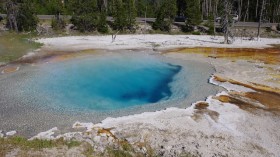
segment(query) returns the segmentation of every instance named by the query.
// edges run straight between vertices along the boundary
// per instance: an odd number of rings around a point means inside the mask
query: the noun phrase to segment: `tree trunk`
[[[224,8],[225,6],[224,11],[224,19],[223,21],[224,25],[223,23],[224,27],[224,44],[228,44],[229,43],[229,39],[227,38],[229,38],[229,34],[228,29],[229,22],[228,11],[229,13],[228,8],[228,4],[227,0],[224,0]]]
[[[218,0],[213,0],[213,4],[214,2],[213,7],[215,9],[212,9],[213,16],[213,20],[214,28],[213,27],[214,31],[213,29],[214,33],[214,36],[216,36],[216,24],[215,26],[216,20],[216,10],[215,12],[217,3],[216,1]]]
[[[260,39],[260,29],[262,21],[263,13],[263,12],[265,5],[266,1],[264,0],[262,0],[262,4],[259,17],[258,31],[257,38],[258,42]]]
[[[242,0],[239,0],[238,3],[238,15],[241,21],[241,17],[242,7]]]
[[[245,21],[249,19],[249,10],[250,4],[250,0],[247,1],[247,4],[246,8],[247,6],[246,11],[244,18],[244,22],[247,22]]]
[[[257,0],[256,4],[255,15],[256,19],[258,16],[258,12],[259,4],[259,0]]]

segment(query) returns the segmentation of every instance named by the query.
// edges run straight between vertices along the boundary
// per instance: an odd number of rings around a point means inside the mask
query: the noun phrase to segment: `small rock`
[[[105,133],[100,133],[100,136],[103,137],[107,137],[107,134]]]
[[[18,132],[14,131],[10,131],[6,133],[6,136],[12,136],[16,134]]]
[[[113,141],[115,141],[113,137],[109,137],[108,140],[108,142],[111,144],[115,142]]]
[[[95,136],[93,139],[94,142],[99,143],[100,142],[100,138],[102,137],[98,136]]]
[[[83,139],[82,135],[79,133],[75,133],[74,135],[74,139],[78,141],[82,141]]]
[[[141,148],[141,149],[143,153],[146,153],[147,151],[148,150],[144,147]]]

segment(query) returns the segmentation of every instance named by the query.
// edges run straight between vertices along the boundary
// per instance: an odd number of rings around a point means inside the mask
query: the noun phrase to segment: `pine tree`
[[[21,3],[17,17],[16,16],[19,31],[31,31],[36,29],[38,21],[38,19],[34,11],[34,7],[32,3],[30,1],[26,0]]]
[[[165,31],[166,29],[165,30],[166,24],[166,22],[164,20],[165,15],[164,17],[164,11],[160,9],[159,9],[157,13],[156,19],[154,23],[153,24],[153,28],[154,30],[158,30]]]
[[[92,31],[96,29],[98,24],[98,18],[99,14],[97,4],[97,0],[73,0],[71,4],[72,11],[73,13],[71,21],[77,28],[79,30],[82,32],[88,31]]]
[[[126,5],[127,11],[126,15],[127,13],[127,28],[130,30],[132,30],[135,24],[136,20],[136,10],[134,0],[126,0]]]
[[[114,20],[114,29],[123,31],[126,27],[127,23],[126,12],[124,6],[124,4],[122,0],[116,0],[114,6],[114,12],[113,16]]]
[[[106,13],[105,9],[102,9],[100,14],[97,28],[98,32],[104,33],[108,33],[108,27],[106,19],[107,14]]]
[[[176,1],[172,0],[164,0],[163,4],[161,6],[157,12],[157,15],[155,23],[153,24],[153,28],[156,30],[166,31],[170,31],[173,20],[176,15],[177,9],[176,5]]]
[[[187,3],[186,11],[185,14],[187,18],[187,25],[191,25],[192,26],[200,24],[202,20],[201,19],[200,2],[200,0],[188,0]]]
[[[136,10],[134,0],[116,0],[115,3],[113,18],[114,18],[114,29],[123,31],[126,29],[130,29],[128,30],[132,31],[135,24],[136,12]]]
[[[146,8],[147,10],[147,5],[145,1],[143,0],[137,0],[136,4],[137,14],[138,17],[144,17],[145,16]]]

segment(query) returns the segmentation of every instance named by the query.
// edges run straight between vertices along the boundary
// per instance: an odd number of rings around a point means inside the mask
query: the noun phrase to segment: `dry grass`
[[[12,151],[19,150],[21,154],[28,154],[29,151],[42,151],[42,149],[46,148],[50,148],[66,146],[68,149],[79,146],[82,143],[75,141],[66,141],[62,139],[54,140],[41,140],[37,139],[33,140],[28,140],[27,138],[21,137],[12,137],[8,138],[0,138],[0,156],[4,156],[10,152]]]
[[[35,36],[32,34],[19,34],[6,32],[2,32],[1,34],[0,32],[0,62],[10,62],[15,60],[21,57],[27,53],[40,47],[41,45],[41,44],[33,42],[34,41],[28,40]]]

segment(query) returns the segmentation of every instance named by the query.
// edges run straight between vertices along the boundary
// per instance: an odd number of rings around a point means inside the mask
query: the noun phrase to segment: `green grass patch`
[[[109,148],[111,149],[107,149],[108,153],[108,156],[111,157],[133,157],[129,152],[119,149],[113,149]]]
[[[200,32],[192,32],[192,35],[201,35]]]
[[[9,138],[0,138],[0,156],[6,155],[7,153],[14,149],[18,148],[22,150],[41,150],[45,148],[51,148],[55,147],[66,146],[69,148],[76,147],[80,146],[81,143],[77,141],[66,141],[61,138],[62,139],[52,140],[39,140],[41,139],[28,140],[27,138],[21,137],[11,137]]]
[[[65,144],[69,147],[68,148],[76,147],[80,145],[81,143],[77,141],[70,141]]]
[[[34,37],[35,37],[35,34],[31,33],[27,34],[20,34],[8,32],[4,32],[0,33],[0,62],[10,62],[15,60],[21,57],[31,51],[39,48],[43,45],[30,40]]]

